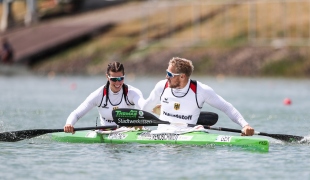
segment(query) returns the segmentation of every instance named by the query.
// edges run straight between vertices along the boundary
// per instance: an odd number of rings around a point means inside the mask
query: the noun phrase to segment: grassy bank
[[[51,72],[67,74],[81,73],[86,74],[99,74],[104,73],[106,64],[110,61],[122,61],[129,70],[138,74],[160,74],[167,66],[168,60],[175,56],[182,57],[193,60],[196,74],[211,75],[254,76],[271,76],[306,77],[310,75],[310,68],[309,49],[307,44],[303,43],[299,46],[300,41],[309,39],[309,1],[291,2],[283,6],[280,0],[272,2],[262,1],[253,4],[242,1],[226,1],[227,3],[218,3],[218,1],[186,1],[182,3],[172,3],[169,9],[138,19],[120,24],[89,41],[79,45],[47,59],[33,67],[34,71],[44,74]],[[283,7],[287,13],[283,16]],[[253,16],[248,12],[256,12]]]

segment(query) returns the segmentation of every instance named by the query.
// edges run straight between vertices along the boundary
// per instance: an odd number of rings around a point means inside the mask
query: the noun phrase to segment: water
[[[236,179],[292,179],[298,177],[298,179],[310,179],[309,165],[310,153],[310,144],[285,143],[266,137],[270,142],[270,151],[266,153],[254,152],[232,147],[204,146],[158,145],[124,144],[115,145],[111,144],[74,144],[53,142],[48,134],[33,139],[10,143],[6,142],[0,142],[0,175],[1,179],[87,179]],[[60,128],[64,126],[67,116],[94,90],[107,81],[102,77],[84,77],[80,76],[70,77],[61,76],[39,77],[25,75],[21,76],[0,77],[0,132],[8,131],[44,128],[49,129]],[[310,82],[306,79],[271,79],[235,78],[218,79],[213,77],[196,77],[194,78],[209,85],[219,94],[235,106],[256,130],[265,132],[297,135],[310,137],[310,126],[308,122],[310,102]],[[125,82],[141,89],[146,98],[160,77],[151,77],[137,78],[129,75]],[[220,117],[216,127],[241,128],[230,120],[226,115],[205,104],[203,110],[212,111],[218,113]],[[95,108],[76,124],[76,127],[95,126],[98,114]],[[287,97],[292,100],[292,105],[288,106],[283,105],[282,100]],[[215,133],[230,134],[227,132],[219,132]]]

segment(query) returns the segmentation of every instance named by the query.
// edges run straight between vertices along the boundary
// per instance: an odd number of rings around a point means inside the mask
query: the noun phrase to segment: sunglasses
[[[170,71],[166,70],[167,75],[169,78],[173,78],[174,76],[181,75],[179,74],[171,73]]]
[[[123,81],[125,77],[125,76],[116,77],[112,77],[108,76],[109,79],[114,82],[121,81]]]

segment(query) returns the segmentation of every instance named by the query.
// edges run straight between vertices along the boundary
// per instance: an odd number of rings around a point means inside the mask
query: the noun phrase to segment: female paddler
[[[142,92],[138,89],[130,85],[124,83],[125,76],[124,67],[120,62],[113,62],[108,64],[106,75],[107,81],[106,85],[101,86],[87,97],[83,103],[72,112],[67,119],[66,123],[64,127],[64,132],[70,133],[74,133],[74,127],[75,123],[94,107],[98,107],[97,108],[99,112],[101,125],[104,126],[116,125],[113,120],[112,113],[112,109],[123,108],[131,108],[140,109],[145,101],[143,97]]]

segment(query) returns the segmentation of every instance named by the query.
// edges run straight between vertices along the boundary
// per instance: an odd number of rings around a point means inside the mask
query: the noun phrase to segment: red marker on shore
[[[283,100],[283,104],[286,105],[291,105],[291,103],[292,103],[290,98],[286,98]]]

